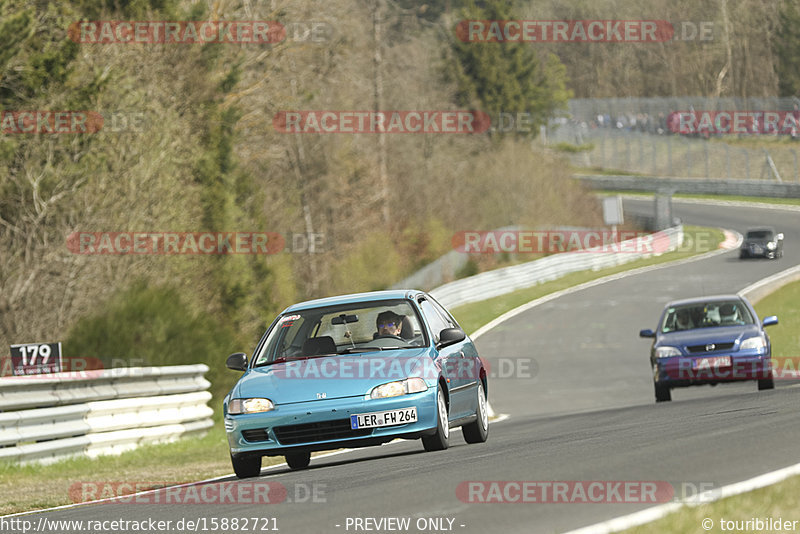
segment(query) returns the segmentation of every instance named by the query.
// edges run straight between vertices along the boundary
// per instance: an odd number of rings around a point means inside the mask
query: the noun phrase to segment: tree
[[[776,69],[779,80],[778,87],[780,96],[800,96],[800,7],[794,2],[783,2],[779,15],[779,24],[774,41],[774,49],[776,57]]]
[[[549,54],[542,61],[528,43],[466,42],[454,38],[452,48],[455,57],[451,71],[459,87],[457,98],[459,105],[474,105],[478,103],[494,120],[502,113],[530,113],[532,121],[528,130],[535,137],[542,125],[560,109],[565,109],[571,93],[566,87],[566,69],[556,55]],[[510,0],[487,0],[482,8],[473,3],[462,11],[461,20],[512,20],[516,18]]]

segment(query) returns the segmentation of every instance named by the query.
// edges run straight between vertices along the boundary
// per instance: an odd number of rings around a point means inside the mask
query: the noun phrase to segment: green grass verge
[[[123,482],[155,487],[171,484],[183,483],[226,475],[232,473],[225,434],[221,419],[217,413],[214,426],[206,436],[193,438],[185,438],[172,443],[144,446],[117,456],[104,456],[96,459],[78,458],[60,461],[49,465],[0,463],[0,515],[70,504],[77,500],[92,500],[92,484]],[[667,253],[604,270],[571,274],[561,279],[493,299],[456,308],[452,311],[467,331],[472,331],[504,312],[540,296],[607,275],[639,267],[676,260],[698,253],[693,251]],[[687,235],[700,235],[711,236],[707,241],[714,250],[722,240],[724,235],[719,230],[685,226]],[[284,461],[282,457],[263,458],[264,466]],[[95,496],[99,498],[113,496],[99,493]],[[215,412],[219,412],[220,407],[214,406]],[[88,490],[84,496],[81,489]],[[81,486],[85,482],[90,485]]]
[[[117,455],[108,455],[95,458],[79,457],[63,460],[47,465],[33,463],[24,465],[8,462],[0,462],[0,515],[15,513],[116,496],[103,491],[103,483],[109,492],[115,483],[132,484],[138,486],[139,490],[202,480],[232,474],[226,435],[221,418],[215,415],[214,425],[206,435],[184,438],[168,443],[144,445],[134,450]],[[283,457],[263,457],[262,467],[284,462]],[[214,406],[215,412],[220,411],[219,407]]]
[[[681,534],[685,532],[703,532],[701,522],[707,518],[713,520],[713,528],[708,532],[722,532],[720,520],[746,521],[755,518],[781,518],[791,520],[800,520],[800,514],[797,510],[797,496],[800,492],[800,476],[796,476],[779,483],[754,491],[695,507],[685,507],[657,521],[624,531],[631,534],[638,533]],[[778,315],[780,323],[767,329],[773,346],[773,358],[781,362],[791,357],[796,363],[798,357],[797,348],[800,344],[800,311],[796,304],[800,298],[800,281],[783,287],[764,298],[755,305],[756,311],[761,318],[770,315]],[[749,531],[762,531],[754,526]],[[795,528],[788,531],[796,531],[800,528]]]
[[[466,332],[473,332],[493,319],[508,311],[542,296],[606,276],[628,270],[683,259],[704,252],[717,249],[724,238],[724,234],[718,229],[696,227],[687,225],[683,227],[687,238],[686,243],[702,243],[702,247],[686,247],[692,249],[675,251],[596,271],[584,271],[573,273],[558,279],[504,295],[482,301],[471,303],[451,309],[452,314]]]

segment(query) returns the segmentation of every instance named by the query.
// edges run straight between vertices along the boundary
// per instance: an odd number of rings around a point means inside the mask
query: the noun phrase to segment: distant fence
[[[442,305],[449,307],[458,306],[472,302],[484,300],[560,278],[572,272],[591,270],[597,270],[622,264],[651,255],[652,253],[595,251],[577,251],[556,254],[526,263],[485,272],[440,286],[430,292]],[[655,250],[671,250],[681,245],[683,241],[683,227],[679,225],[660,232],[654,242],[659,243]],[[635,244],[625,249],[642,250],[646,248]],[[640,237],[630,241],[642,241]]]
[[[645,175],[696,178],[792,181],[800,182],[800,128],[779,134],[739,134],[687,135],[674,132],[675,124],[670,125],[670,114],[674,112],[734,111],[790,113],[800,119],[800,98],[740,98],[665,97],[660,98],[573,99],[569,103],[569,116],[554,120],[545,129],[544,141],[550,146],[565,143],[581,146],[584,150],[565,154],[574,165],[621,170]],[[768,141],[755,145],[749,141],[741,143],[740,139]]]
[[[143,443],[170,441],[184,435],[207,431],[212,425],[212,409],[206,404],[212,397],[207,390],[210,384],[203,376],[210,368],[203,364],[166,367],[128,368],[0,378],[0,461],[51,461],[69,456],[113,454],[132,449]]]
[[[595,189],[614,191],[660,192],[670,193],[705,194],[786,198],[800,198],[800,183],[782,183],[760,180],[705,180],[666,178],[638,176],[574,175],[573,178],[583,182]]]

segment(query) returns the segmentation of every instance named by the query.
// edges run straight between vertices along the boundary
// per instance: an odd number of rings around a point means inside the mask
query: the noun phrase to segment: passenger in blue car
[[[737,306],[731,303],[726,303],[719,306],[720,324],[722,326],[737,325],[741,325],[745,324],[740,315]]]

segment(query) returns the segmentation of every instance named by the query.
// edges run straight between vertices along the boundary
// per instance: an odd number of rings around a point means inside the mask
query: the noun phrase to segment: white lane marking
[[[771,293],[779,288],[800,278],[800,265],[792,267],[756,282],[738,292],[739,295],[746,295],[764,287],[774,283],[777,287],[772,289]]]
[[[721,499],[748,492],[781,482],[793,476],[800,474],[800,463],[788,467],[760,475],[747,480],[735,483],[702,493],[693,498],[691,502],[683,503],[668,503],[616,518],[570,531],[564,534],[602,534],[616,532],[651,522],[661,518],[685,506],[690,507],[695,507],[717,501]]]
[[[722,248],[702,254],[679,260],[633,269],[610,275],[575,286],[551,293],[522,305],[509,311],[494,319],[471,334],[470,338],[474,340],[504,322],[528,310],[560,297],[574,293],[609,282],[625,278],[634,275],[702,260],[718,255],[726,253],[740,246],[743,238],[741,234],[730,230],[720,229],[727,235],[731,233],[736,236],[736,243],[730,242],[727,238],[723,243],[732,248]]]

